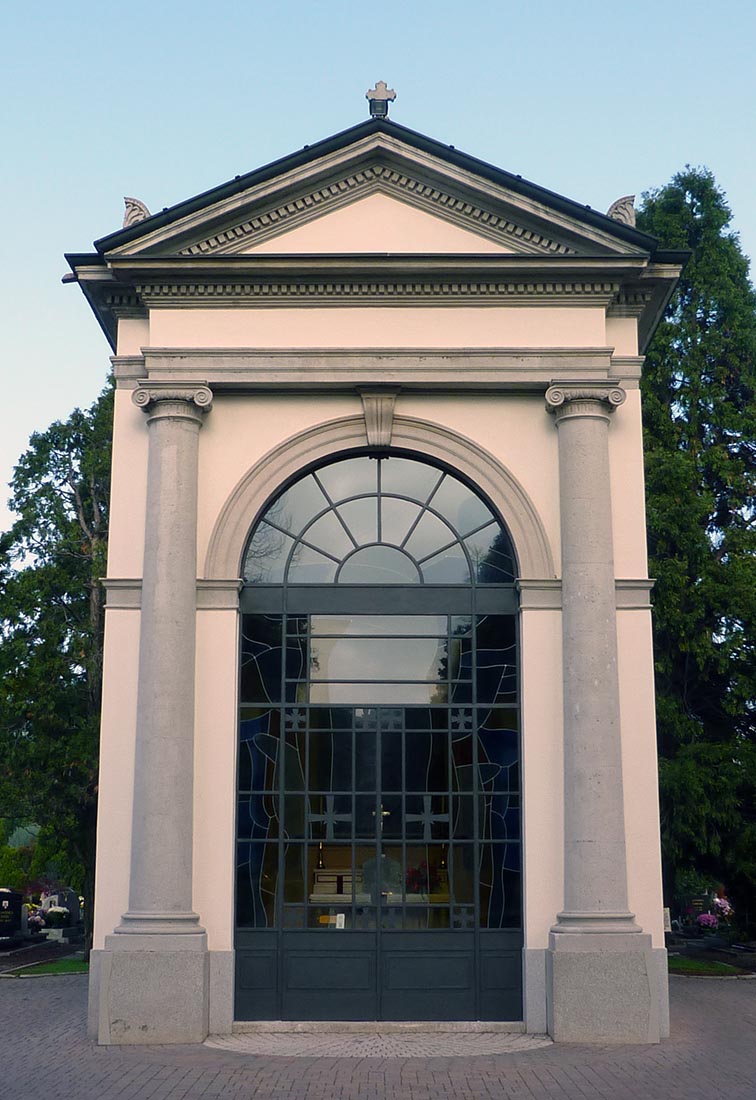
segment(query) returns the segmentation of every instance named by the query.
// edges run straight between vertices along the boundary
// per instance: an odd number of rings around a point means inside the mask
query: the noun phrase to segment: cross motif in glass
[[[444,814],[434,814],[431,807],[432,795],[423,795],[423,812],[419,814],[412,814],[408,813],[404,816],[407,822],[413,821],[417,821],[421,823],[423,828],[423,839],[426,843],[432,839],[432,826],[434,823],[449,822],[450,818],[448,812]]]
[[[451,717],[451,727],[452,731],[465,731],[472,729],[472,715],[471,711],[463,710],[457,710],[452,712]]]
[[[403,729],[402,710],[397,708],[391,708],[389,709],[382,709],[380,713],[380,729],[383,731],[397,731]]]
[[[299,731],[304,729],[306,721],[305,712],[300,709],[287,709],[285,712],[285,726],[287,730]]]
[[[357,708],[355,711],[355,727],[359,730],[373,730],[377,728],[377,713],[375,708]]]
[[[351,823],[352,819],[352,814],[338,814],[334,812],[334,806],[335,796],[331,795],[325,795],[326,810],[323,815],[310,814],[310,818],[311,822],[320,822],[325,824],[326,832],[325,840],[334,840],[334,827],[337,822],[346,822]]]
[[[454,928],[465,929],[474,928],[475,924],[474,908],[458,908],[454,907],[452,911],[452,925]]]

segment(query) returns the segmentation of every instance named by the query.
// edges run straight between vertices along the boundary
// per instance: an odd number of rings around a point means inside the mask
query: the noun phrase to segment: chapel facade
[[[106,622],[94,948],[91,967],[90,1028],[101,1043],[192,1042],[255,1020],[494,1020],[568,1041],[657,1041],[668,1032],[657,791],[650,598],[646,560],[640,382],[645,348],[675,285],[682,261],[635,228],[629,201],[603,215],[381,117],[379,108],[368,121],[157,214],[128,199],[126,226],[68,261],[112,346],[116,391]]]

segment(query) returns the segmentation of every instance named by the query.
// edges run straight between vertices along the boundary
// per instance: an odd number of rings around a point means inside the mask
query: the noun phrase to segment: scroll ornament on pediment
[[[635,195],[630,195],[619,198],[611,204],[606,215],[616,221],[634,228],[636,224],[636,214],[634,205],[635,199]]]
[[[150,217],[150,212],[146,205],[138,199],[131,197],[124,197],[125,210],[124,214],[123,225],[124,230]]]

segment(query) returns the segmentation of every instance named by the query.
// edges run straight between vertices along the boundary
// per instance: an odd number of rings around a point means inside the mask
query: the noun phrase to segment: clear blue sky
[[[4,262],[0,265],[4,391],[0,437],[0,486],[4,487],[31,433],[93,401],[107,376],[109,350],[76,285],[61,286],[64,251],[86,251],[93,240],[121,226],[124,195],[137,196],[154,212],[367,118],[366,90],[382,78],[399,93],[391,115],[397,121],[602,211],[617,197],[661,186],[687,163],[709,167],[727,194],[744,250],[756,258],[756,135],[754,131],[756,6],[753,0],[724,0],[718,7],[700,0],[637,0],[632,5],[595,0],[501,0],[364,2],[285,0],[152,0],[8,3],[0,16],[3,169],[0,178]],[[0,527],[8,522],[1,508],[7,494],[0,487]]]

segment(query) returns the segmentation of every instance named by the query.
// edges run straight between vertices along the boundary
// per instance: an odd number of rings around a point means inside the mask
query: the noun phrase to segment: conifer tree
[[[58,852],[62,866],[81,881],[68,883],[91,897],[94,857],[102,655],[103,603],[100,579],[105,573],[108,524],[113,392],[110,386],[88,411],[75,410],[69,418],[33,435],[14,472],[10,505],[18,519],[0,538],[0,814],[8,823],[40,825],[49,849]]]
[[[664,862],[667,894],[671,895],[683,874],[696,871],[727,887],[756,921],[756,377],[756,294],[748,278],[748,263],[730,226],[731,212],[710,171],[687,168],[665,187],[645,196],[638,225],[670,249],[690,249],[691,257],[647,355],[643,383],[648,529],[651,575],[657,577],[654,598],[656,679]]]

